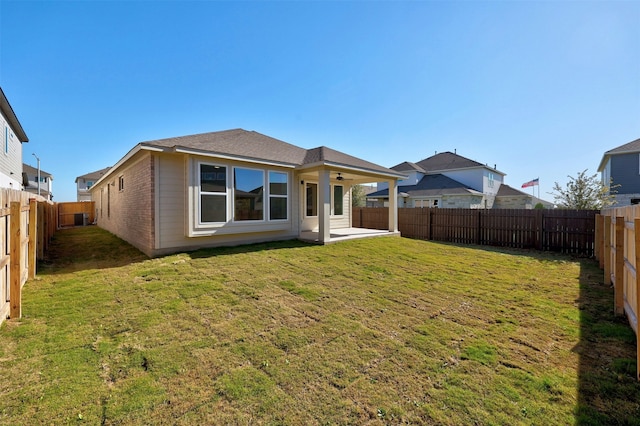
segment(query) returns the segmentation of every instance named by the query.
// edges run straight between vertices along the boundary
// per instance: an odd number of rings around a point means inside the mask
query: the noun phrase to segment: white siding
[[[174,252],[178,249],[183,250],[225,245],[233,245],[298,237],[298,189],[295,183],[295,174],[292,170],[267,167],[264,169],[289,172],[289,220],[285,223],[229,223],[217,228],[207,229],[194,229],[194,219],[197,215],[198,202],[197,173],[196,169],[198,161],[211,162],[208,158],[192,159],[179,155],[159,155],[156,167],[156,250],[155,254]],[[222,165],[255,168],[255,164],[215,161]]]
[[[22,189],[22,144],[14,133],[5,116],[0,113],[0,187],[9,188],[17,190]]]

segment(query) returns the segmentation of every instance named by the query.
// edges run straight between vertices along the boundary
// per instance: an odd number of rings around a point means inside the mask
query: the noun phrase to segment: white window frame
[[[290,201],[289,197],[290,191],[290,175],[288,172],[275,170],[266,170],[266,176],[267,186],[266,190],[267,194],[265,198],[267,198],[268,202],[267,208],[265,213],[267,217],[267,222],[286,222],[289,220],[290,212]],[[271,194],[271,186],[270,173],[275,173],[282,174],[286,176],[286,186],[287,190],[285,195],[277,194]],[[285,219],[271,219],[271,202],[272,198],[286,199],[286,215]]]
[[[232,217],[232,221],[235,223],[260,223],[266,222],[267,210],[268,206],[267,195],[268,188],[266,188],[266,170],[264,169],[247,167],[239,166],[233,166],[232,169],[233,170],[232,177],[233,182],[231,186],[232,190],[231,211],[233,212]],[[262,175],[263,201],[262,202],[263,206],[262,211],[262,219],[256,219],[236,220],[235,202],[236,203],[235,171],[239,169],[244,170],[256,171],[261,173]]]
[[[330,214],[331,216],[340,217],[344,216],[344,202],[345,190],[345,186],[341,184],[332,184],[331,187],[331,205]],[[342,198],[341,202],[342,206],[342,214],[335,214],[335,208],[336,204],[335,195],[335,188],[338,187],[342,187]]]
[[[231,198],[230,183],[230,169],[229,165],[202,161],[196,162],[197,188],[197,200],[196,200],[198,224],[199,227],[217,227],[230,222],[230,211],[229,206],[230,204],[229,199]],[[204,222],[202,219],[202,195],[222,196],[226,197],[225,208],[225,215],[226,221],[222,222]],[[201,168],[203,165],[217,167],[225,167],[225,192],[214,192],[202,191],[201,172]]]

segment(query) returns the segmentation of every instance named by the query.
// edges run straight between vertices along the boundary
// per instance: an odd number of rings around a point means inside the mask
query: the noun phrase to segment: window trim
[[[289,170],[274,169],[265,164],[261,167],[257,165],[253,167],[242,163],[216,161],[206,158],[194,158],[190,161],[191,169],[189,214],[191,218],[189,226],[186,230],[186,236],[192,237],[249,233],[248,232],[264,232],[289,229],[292,219],[292,185],[293,173]],[[263,220],[235,220],[235,180],[234,172],[236,168],[243,169],[262,171],[264,185]],[[202,222],[202,195],[204,195],[210,194],[227,197],[225,204],[226,222]],[[226,172],[225,192],[202,192],[201,187],[201,168],[204,165],[224,167]],[[278,194],[270,195],[270,172],[281,173],[286,176],[286,195]],[[286,219],[270,219],[271,197],[286,199]]]
[[[265,198],[268,199],[268,204],[267,209],[265,209],[267,217],[267,222],[286,222],[289,220],[290,212],[290,191],[290,174],[287,172],[268,169],[266,171],[267,190],[267,194]],[[278,194],[271,194],[271,186],[270,173],[274,173],[283,174],[286,178],[286,195]],[[286,199],[286,217],[283,219],[271,219],[271,202],[272,198]]]
[[[230,222],[229,200],[230,196],[230,184],[229,173],[230,167],[227,165],[211,162],[199,161],[196,164],[196,174],[197,178],[196,182],[197,190],[197,198],[196,202],[197,210],[197,222],[198,228],[217,227],[221,226]],[[225,206],[225,215],[226,221],[222,222],[204,222],[202,219],[202,195],[222,196],[226,197]],[[203,165],[217,167],[225,167],[225,192],[216,192],[202,191],[201,168]]]
[[[342,217],[345,215],[344,202],[345,193],[344,188],[346,187],[342,184],[332,184],[331,197],[331,204],[330,215],[336,217]],[[341,214],[336,214],[335,212],[335,208],[337,204],[335,198],[335,191],[337,187],[341,187],[342,189],[342,198],[341,202],[342,212]]]
[[[123,192],[125,188],[124,181],[124,177],[122,174],[120,177],[119,175],[118,182],[119,192]]]
[[[232,169],[233,170],[232,177],[233,182],[231,186],[232,190],[232,206],[231,206],[233,213],[231,220],[231,222],[236,223],[255,223],[266,222],[266,210],[267,204],[265,201],[267,192],[265,180],[266,169],[253,168],[249,167],[237,166],[233,166]],[[256,171],[261,172],[262,176],[262,183],[263,193],[262,197],[263,199],[262,218],[260,219],[246,219],[237,220],[236,217],[236,173],[235,173],[237,169]]]

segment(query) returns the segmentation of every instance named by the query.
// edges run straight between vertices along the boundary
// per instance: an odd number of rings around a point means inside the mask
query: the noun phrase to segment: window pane
[[[270,197],[270,220],[287,220],[287,198],[281,197]]]
[[[271,195],[287,195],[287,173],[275,172],[269,172],[269,190]]]
[[[343,215],[343,186],[339,186],[338,185],[334,186],[334,215]]]
[[[317,184],[312,183],[308,183],[306,189],[306,217],[312,217],[317,216]]]
[[[264,220],[264,173],[259,170],[255,170],[236,168],[234,170],[234,194],[235,198],[234,203],[235,209],[234,220],[238,221],[247,220]]]
[[[223,195],[201,195],[201,222],[226,222],[226,201],[227,197]]]
[[[200,165],[200,178],[201,192],[226,192],[226,167],[215,166],[211,165]]]

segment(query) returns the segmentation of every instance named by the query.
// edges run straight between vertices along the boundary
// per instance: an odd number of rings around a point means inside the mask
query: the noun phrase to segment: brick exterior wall
[[[128,242],[147,254],[153,251],[155,243],[155,224],[154,220],[155,198],[154,190],[155,186],[155,164],[153,154],[142,151],[117,169],[112,171],[106,180],[102,182],[92,190],[92,198],[96,201],[97,219],[97,224],[117,236]]]

